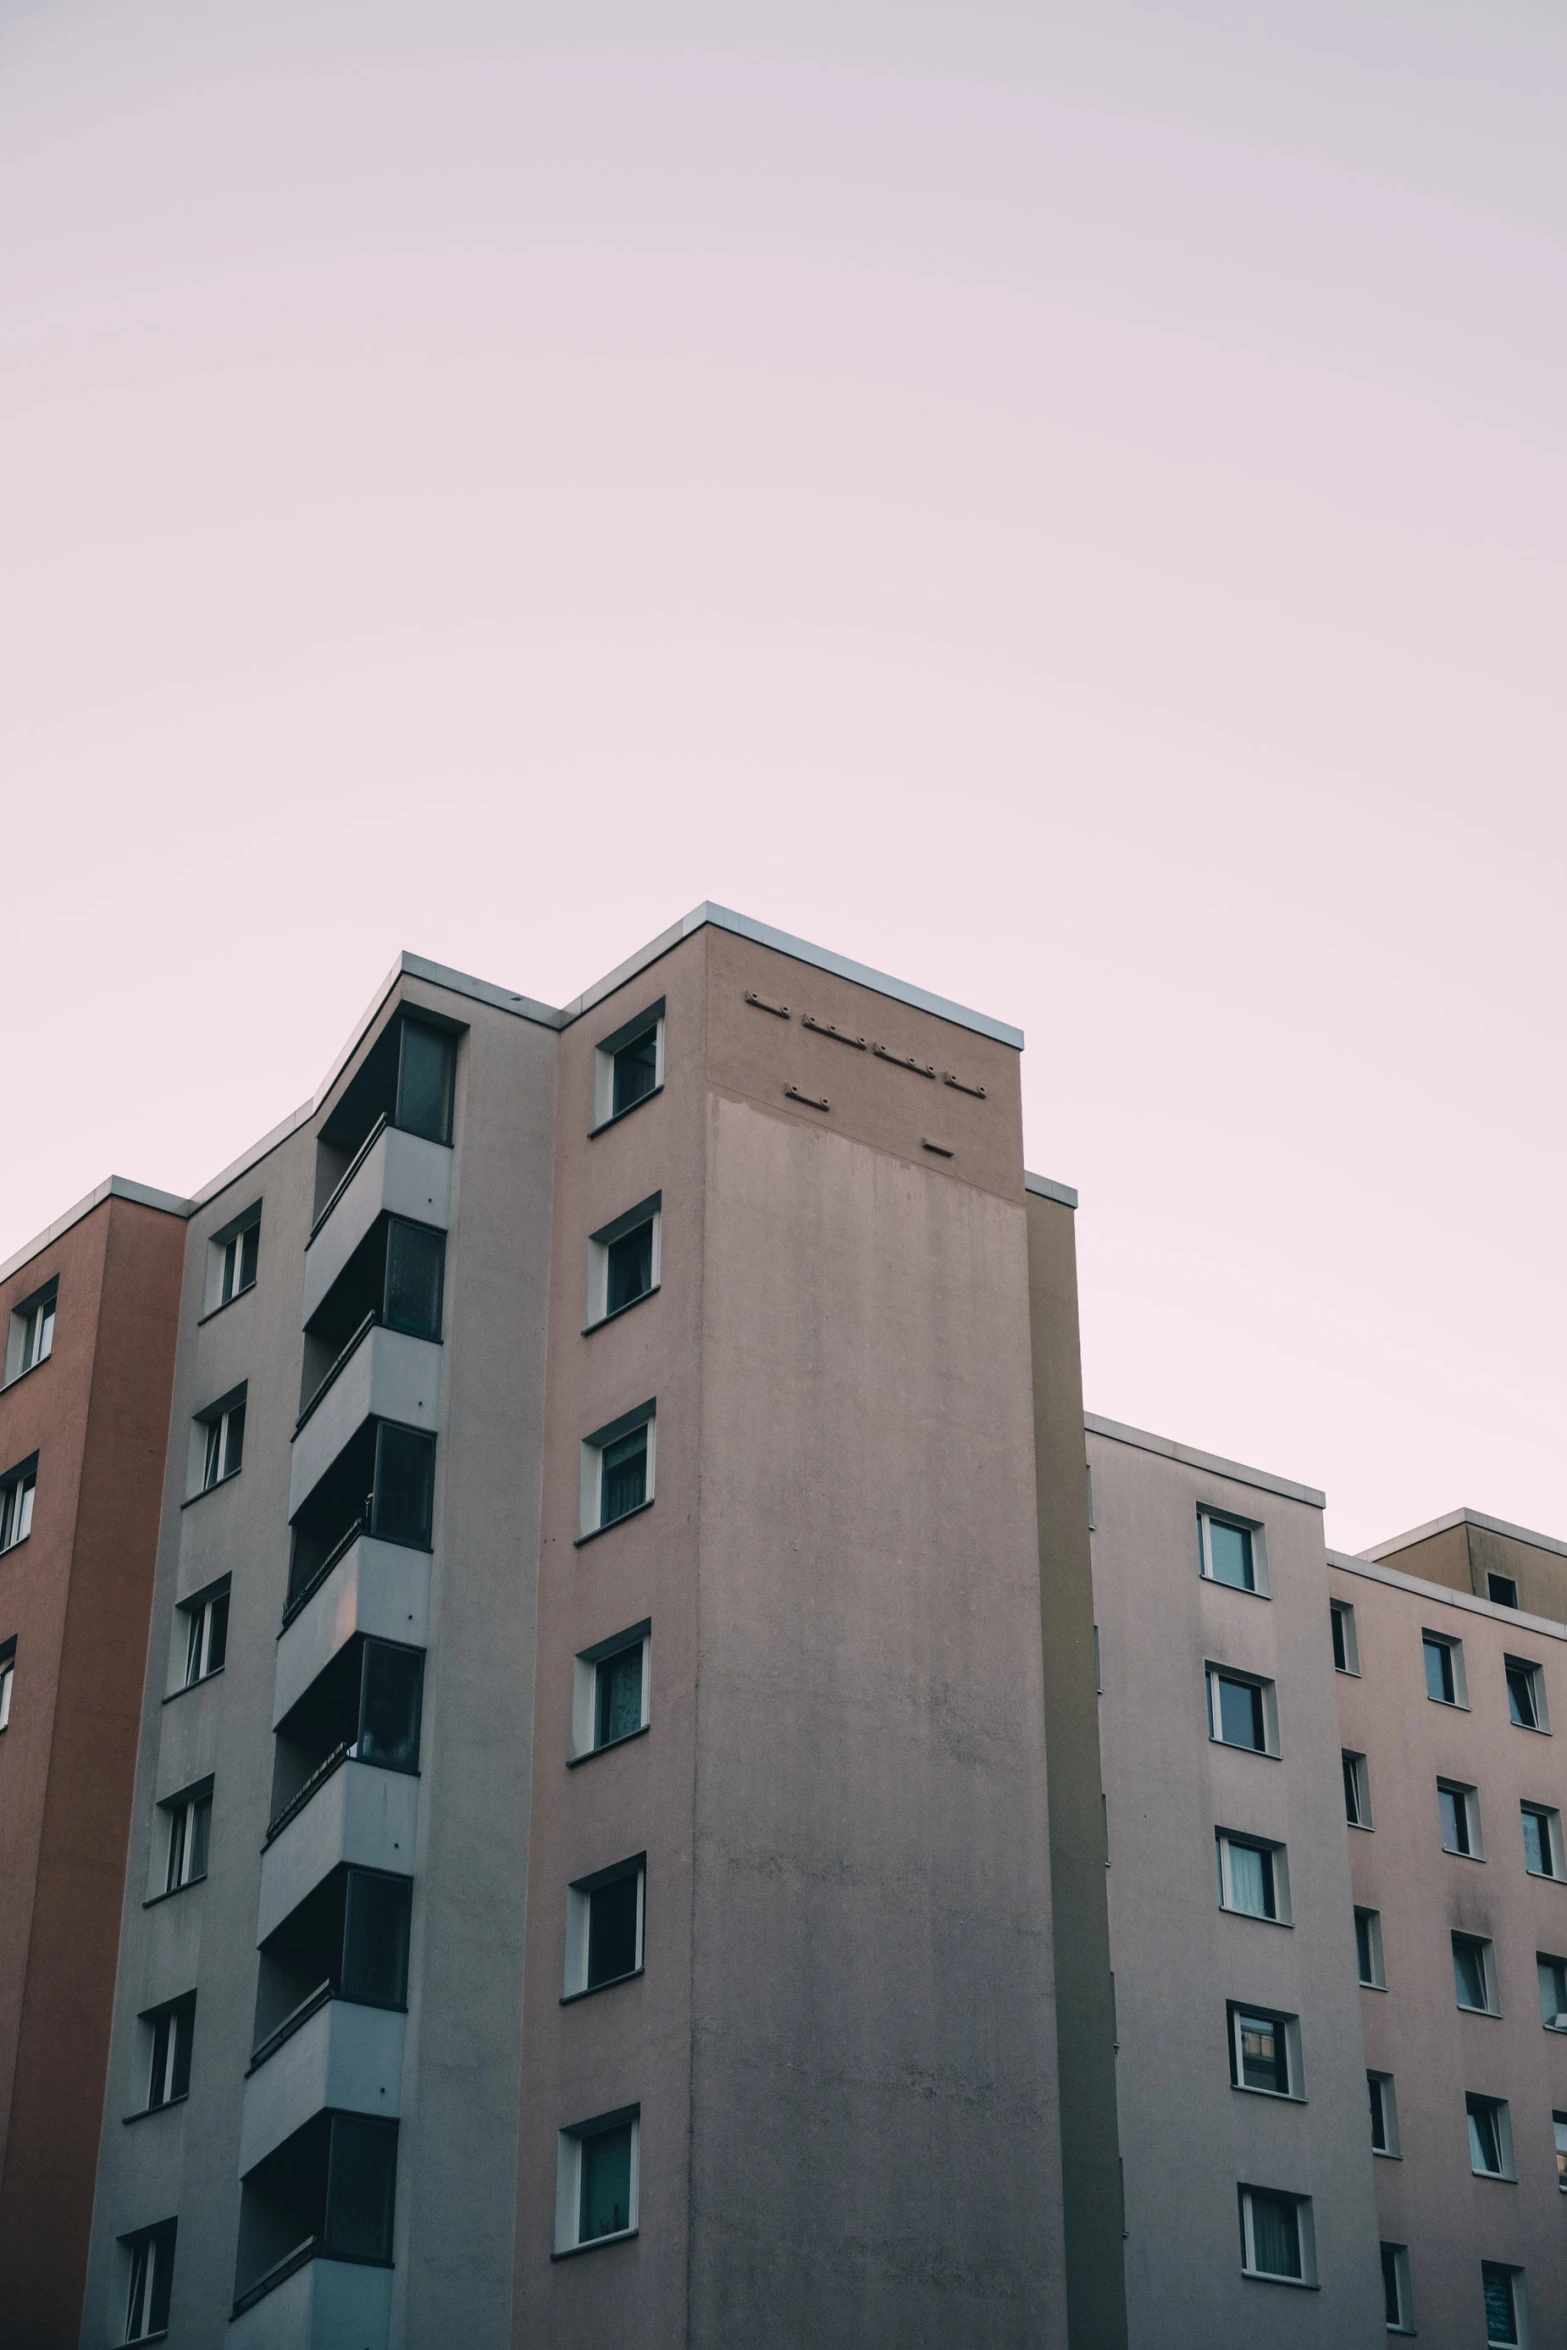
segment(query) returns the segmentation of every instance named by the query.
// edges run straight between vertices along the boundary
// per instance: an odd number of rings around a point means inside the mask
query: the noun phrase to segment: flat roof
[[[1329,1548],[1326,1555],[1329,1567],[1406,1592],[1426,1605],[1443,1604],[1483,1616],[1504,1627],[1519,1627],[1557,1639],[1567,1639],[1567,1625],[1497,1603],[1478,1595],[1411,1575],[1375,1562],[1362,1555],[1345,1554]]]
[[[193,1209],[194,1202],[117,1175],[111,1175],[0,1264],[0,1282],[7,1279],[110,1197],[119,1197],[187,1219]]]
[[[1271,1473],[1193,1448],[1167,1438],[1084,1412],[1084,1426],[1088,1432],[1159,1455],[1228,1480],[1278,1494],[1317,1509],[1326,1508],[1325,1493]]]
[[[1440,1533],[1468,1524],[1558,1556],[1567,1557],[1567,1541],[1521,1527],[1466,1506],[1462,1506],[1401,1535],[1369,1547],[1358,1556],[1371,1561],[1380,1561]]]

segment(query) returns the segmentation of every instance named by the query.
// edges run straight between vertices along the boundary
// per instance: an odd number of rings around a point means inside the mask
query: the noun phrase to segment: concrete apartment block
[[[78,2336],[114,1989],[115,1961],[174,1343],[185,1204],[114,1177],[12,1259],[0,1275],[0,1335],[6,1347],[0,1401],[0,1870],[0,2338],[30,2350],[65,2350]]]
[[[1375,2159],[1378,2229],[1403,2275],[1403,2323],[1435,2350],[1463,2350],[1489,2340],[1547,2345],[1567,2338],[1567,1884],[1559,1823],[1567,1792],[1559,1745],[1567,1719],[1567,1624],[1500,1605],[1386,1562],[1431,1556],[1436,1543],[1497,1526],[1463,1512],[1422,1543],[1382,1546],[1364,1559],[1330,1553],[1328,1590],[1349,1621],[1340,1626],[1337,1685],[1344,1750],[1365,1756],[1369,1816],[1348,1832],[1354,1903],[1374,1924],[1374,1985],[1361,1991],[1366,2068],[1390,2082],[1388,2145]],[[1563,1552],[1551,1539],[1506,1529],[1511,1548],[1550,1562]]]
[[[1567,1620],[1567,1543],[1465,1507],[1368,1550],[1364,1555],[1403,1574],[1441,1584],[1561,1622]]]
[[[1102,1855],[1115,1986],[1119,2134],[1125,2181],[1127,2338],[1133,2350],[1369,2347],[1384,2338],[1373,2186],[1320,1494],[1286,1480],[1089,1416],[1093,1573],[1102,1687],[1099,1728],[1105,1799]]]

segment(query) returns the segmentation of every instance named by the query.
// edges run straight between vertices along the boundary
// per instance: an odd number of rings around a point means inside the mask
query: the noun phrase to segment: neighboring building
[[[0,2340],[18,2350],[64,2350],[78,2338],[114,1991],[116,1954],[172,1370],[185,1203],[113,1177],[0,1269],[0,1332],[5,1348],[0,1403]]]
[[[1558,1739],[1567,1722],[1567,1624],[1400,1571],[1404,1560],[1430,1561],[1435,1544],[1406,1538],[1359,1559],[1329,1554],[1346,1789],[1362,1816],[1348,1832],[1360,1952],[1365,2056],[1375,2117],[1377,2210],[1388,2275],[1389,2317],[1436,2350],[1465,2350],[1471,2344],[1551,2346],[1567,2340],[1567,1884],[1561,1821],[1567,1788]],[[1506,1573],[1524,1591],[1559,1601],[1564,1545],[1464,1513],[1446,1525],[1483,1534],[1480,1574]]]

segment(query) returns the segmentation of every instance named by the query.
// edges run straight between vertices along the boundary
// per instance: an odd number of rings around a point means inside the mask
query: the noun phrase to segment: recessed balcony
[[[419,1778],[347,1757],[321,1773],[264,1848],[261,1864],[257,1940],[264,1941],[333,1869],[345,1864],[402,1875],[414,1873]]]
[[[358,1635],[424,1648],[428,1643],[431,1555],[359,1532],[287,1619],[278,1643],[273,1722],[274,1730],[342,1649]]]
[[[433,1433],[439,1425],[442,1349],[439,1344],[367,1321],[318,1389],[294,1437],[291,1463],[290,1516],[293,1520],[368,1421],[387,1421],[412,1431]]]
[[[452,1152],[448,1146],[382,1123],[373,1131],[319,1215],[306,1249],[302,1320],[308,1324],[379,1217],[385,1214],[444,1229],[450,1226]]]
[[[307,2242],[277,2265],[275,2283],[264,2278],[243,2297],[245,2304],[228,2328],[225,2350],[387,2350],[393,2275],[391,2267],[331,2260]]]
[[[323,2110],[348,2111],[388,2119],[398,2117],[407,2015],[398,2010],[325,1996],[296,2022],[291,2017],[262,2047],[245,2082],[242,2107],[240,2165],[242,2174],[250,2170],[285,2140]]]

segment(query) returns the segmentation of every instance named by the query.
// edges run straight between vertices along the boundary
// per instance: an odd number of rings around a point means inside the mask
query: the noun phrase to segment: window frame
[[[580,1529],[575,1548],[652,1506],[656,1493],[656,1398],[652,1398],[594,1431],[581,1442]],[[604,1456],[610,1447],[644,1427],[647,1433],[644,1493],[641,1501],[607,1519],[603,1517]]]
[[[170,1696],[184,1693],[221,1674],[226,1668],[228,1634],[231,1618],[232,1576],[227,1573],[176,1603],[173,1646],[170,1664]],[[223,1654],[217,1666],[210,1664],[215,1607],[223,1602]],[[203,1668],[194,1674],[189,1670],[199,1648]]]
[[[1346,1804],[1346,1825],[1370,1833],[1374,1826],[1370,1795],[1368,1758],[1365,1752],[1341,1748],[1341,1763]],[[1353,1787],[1354,1809],[1350,1808],[1350,1795]]]
[[[1407,2245],[1384,2241],[1378,2246],[1381,2257],[1385,2308],[1390,2297],[1395,2301],[1398,2313],[1397,2318],[1386,2318],[1386,2328],[1389,2333],[1409,2335],[1416,2331],[1414,2323],[1408,2249]],[[1390,2281],[1393,2288],[1391,2296],[1387,2293]]]
[[[168,2309],[177,2244],[177,2219],[171,2218],[120,2237],[119,2242],[128,2257],[122,2343],[129,2345],[163,2338],[167,2331]]]
[[[1271,1598],[1263,1523],[1218,1505],[1199,1504],[1197,1508],[1199,1573],[1200,1579],[1216,1587],[1235,1591],[1244,1596],[1266,1599]],[[1215,1524],[1239,1531],[1248,1536],[1253,1579],[1251,1586],[1233,1583],[1213,1572],[1210,1527]]]
[[[644,1851],[570,1883],[567,1888],[563,1981],[560,2002],[562,2006],[595,1996],[641,1977],[645,1970],[646,1898],[647,1855]],[[637,1887],[634,1966],[616,1975],[589,1983],[591,1904],[593,1894],[634,1877]]]
[[[1315,2290],[1318,2284],[1312,2198],[1292,2191],[1242,2182],[1238,2186],[1243,2276],[1253,2281]],[[1255,2266],[1255,2232],[1253,2202],[1255,2196],[1294,2206],[1301,2274],[1297,2277]]]
[[[1439,1774],[1436,1783],[1439,1800],[1439,1821],[1443,1820],[1441,1797],[1453,1799],[1455,1823],[1462,1822],[1460,1832],[1465,1840],[1455,1845],[1447,1843],[1445,1825],[1440,1848],[1448,1856],[1483,1862],[1485,1854],[1477,1786]]]
[[[1219,1887],[1219,1906],[1224,1913],[1277,1926],[1292,1927],[1287,1850],[1284,1844],[1273,1839],[1218,1827],[1215,1834]],[[1268,1859],[1274,1906],[1271,1914],[1237,1906],[1230,1897],[1231,1879],[1229,1856],[1232,1847],[1261,1853]]]
[[[249,1381],[242,1381],[192,1415],[186,1503],[192,1502],[228,1483],[243,1471]],[[234,1426],[238,1420],[238,1458],[229,1466],[229,1458],[235,1449]]]
[[[1486,2350],[1530,2350],[1532,2339],[1527,2298],[1526,2273],[1523,2267],[1513,2264],[1482,2260],[1482,2309],[1486,2278],[1491,2275],[1504,2277],[1508,2283],[1513,2331],[1510,2337],[1493,2335],[1490,2330],[1490,2321],[1487,2315]]]
[[[9,1727],[13,1700],[17,1638],[13,1636],[0,1642],[0,1734]]]
[[[1231,1999],[1226,2004],[1231,2087],[1241,2094],[1268,2098],[1276,2102],[1306,2103],[1299,2015],[1274,2010],[1264,2004]],[[1287,2087],[1283,2089],[1262,2087],[1245,2079],[1241,2035],[1245,2022],[1254,2021],[1270,2023],[1281,2038]]]
[[[157,1808],[163,1819],[158,1883],[152,1899],[172,1898],[176,1894],[204,1882],[210,1872],[212,1807],[215,1779],[209,1775],[160,1800]],[[205,1823],[198,1837],[196,1830],[196,1814],[205,1807]],[[199,1846],[202,1864],[199,1872],[192,1870],[190,1863]]]
[[[573,2257],[636,2238],[639,2229],[640,2161],[640,2102],[562,2127],[557,2133],[557,2182],[554,2260]],[[588,2239],[581,2236],[581,2190],[582,2148],[587,2139],[630,2125],[630,2164],[627,2227]]]
[[[662,1192],[658,1190],[588,1236],[587,1309],[582,1335],[586,1335],[619,1318],[658,1292],[661,1285],[661,1248]],[[646,1223],[651,1225],[651,1266],[649,1286],[611,1311],[607,1305],[610,1250],[616,1242],[640,1230]]]
[[[651,1617],[578,1652],[573,1661],[572,1751],[568,1758],[568,1767],[619,1748],[648,1730],[651,1719]],[[596,1742],[598,1714],[598,1675],[601,1667],[639,1646],[641,1651],[641,1718],[636,1727],[601,1743]]]
[[[1542,2027],[1555,2033],[1567,2033],[1567,1958],[1536,1951],[1537,1987]],[[1546,1969],[1555,1970],[1560,1982],[1560,1999],[1554,2010],[1556,2020],[1548,2020],[1545,2013],[1544,1985],[1541,1979]]]
[[[1330,1597],[1330,1649],[1334,1656],[1335,1670],[1352,1677],[1361,1677],[1355,1607],[1352,1603]],[[1334,1638],[1335,1631],[1340,1634],[1346,1662],[1339,1663],[1339,1641]]]
[[[197,1993],[193,1990],[141,2012],[137,2021],[148,2030],[149,2040],[143,2044],[142,2076],[147,2087],[143,2102],[127,2119],[140,2119],[186,2101],[189,2093]],[[171,2089],[167,2085],[177,2077],[180,2067],[179,2031],[183,2023],[187,2031],[183,2057],[185,2088]],[[167,2093],[155,2096],[161,2071]],[[164,2035],[161,2053],[159,2046],[160,2031]]]
[[[1482,2093],[1465,2091],[1465,2110],[1473,2176],[1505,2183],[1517,2183],[1509,2100]],[[1474,2159],[1480,2136],[1474,2125],[1481,2115],[1489,2116],[1493,2124],[1500,2168],[1480,2167]]]
[[[1276,1685],[1271,1679],[1208,1659],[1204,1666],[1210,1742],[1277,1760],[1280,1756]],[[1243,1744],[1223,1737],[1220,1686],[1224,1682],[1254,1690],[1261,1702],[1254,1706],[1254,1716],[1260,1713],[1263,1738],[1262,1745]]]
[[[12,1307],[8,1318],[3,1372],[0,1387],[8,1388],[52,1358],[58,1304],[59,1274],[55,1273]],[[24,1361],[35,1322],[39,1327],[43,1342],[39,1351]]]
[[[666,998],[660,997],[600,1039],[595,1046],[593,1069],[593,1122],[589,1130],[589,1140],[635,1112],[644,1102],[657,1098],[665,1086],[666,1040]],[[654,1085],[620,1109],[614,1107],[615,1067],[616,1057],[651,1031],[655,1032]]]
[[[1450,1929],[1450,1942],[1453,1964],[1455,2003],[1461,2013],[1500,2017],[1499,1990],[1495,1958],[1495,1945],[1491,1938]],[[1460,1945],[1479,1952],[1487,2005],[1478,2007],[1458,1997],[1459,1972],[1458,1960]]]
[[[203,1287],[203,1306],[197,1324],[205,1323],[257,1287],[259,1260],[259,1240],[264,1202],[258,1198],[208,1236]],[[243,1278],[246,1254],[245,1241],[252,1232],[256,1235],[249,1278]],[[224,1294],[229,1249],[233,1249],[234,1282]]]
[[[1352,1910],[1355,1929],[1357,1980],[1360,1988],[1386,1992],[1387,1984],[1380,1910],[1356,1904]],[[1369,1975],[1361,1971],[1361,1937],[1359,1929],[1363,1920],[1366,1928],[1365,1942],[1373,1972]]]
[[[34,1520],[40,1455],[37,1449],[0,1476],[0,1555],[8,1553],[30,1538]]]
[[[1508,1713],[1510,1724],[1536,1735],[1550,1735],[1549,1715],[1544,1671],[1539,1662],[1504,1653],[1504,1679],[1508,1694]],[[1531,1722],[1520,1722],[1513,1712],[1513,1677],[1516,1673],[1526,1679],[1535,1719]]]
[[[1460,1637],[1421,1627],[1422,1658],[1427,1700],[1457,1710],[1469,1710],[1463,1643]],[[1452,1696],[1439,1696],[1430,1688],[1430,1671],[1427,1659],[1430,1652],[1444,1652],[1447,1660],[1447,1674],[1453,1684]]]
[[[1395,2160],[1402,2160],[1395,2077],[1392,2073],[1368,2066],[1366,2074],[1372,2128],[1371,2141],[1374,2157]],[[1377,2129],[1380,2122],[1383,2143],[1377,2144]]]

